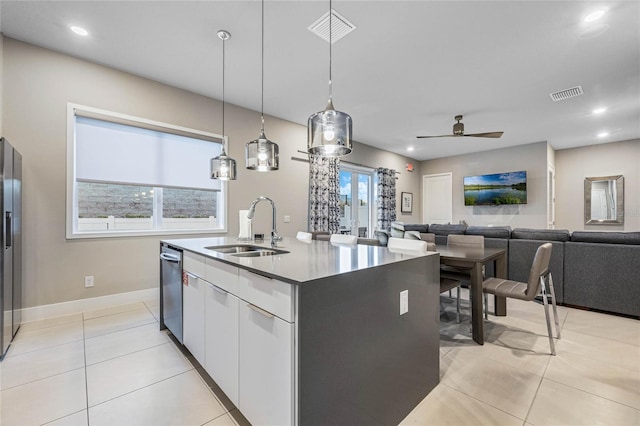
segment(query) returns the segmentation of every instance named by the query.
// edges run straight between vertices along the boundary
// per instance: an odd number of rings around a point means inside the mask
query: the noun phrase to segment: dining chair
[[[458,282],[456,293],[457,318],[459,318],[461,289],[461,284],[460,280],[470,281],[470,269],[466,268],[455,267],[447,265],[441,265],[441,277]],[[473,247],[484,248],[484,236],[478,235],[449,234],[447,237],[447,246]],[[469,292],[469,304],[471,304],[471,292]],[[485,305],[487,302],[487,297],[485,294]],[[488,313],[485,311],[485,318]],[[484,266],[483,268],[483,277],[484,275]],[[450,289],[456,288],[455,286]]]
[[[533,301],[540,294],[542,295],[547,327],[549,342],[552,355],[556,355],[555,346],[553,339],[553,334],[550,322],[548,297],[550,296],[552,305],[557,337],[558,341],[561,338],[556,304],[555,291],[553,285],[553,280],[549,269],[552,247],[552,243],[545,243],[538,247],[531,266],[527,283],[492,277],[488,278],[483,281],[483,292],[485,295],[490,294],[507,298],[511,298],[528,301]],[[485,297],[485,310],[487,310],[487,300]]]
[[[426,253],[429,251],[435,251],[435,245],[422,240],[417,240],[394,237],[390,237],[387,246],[390,251],[404,253]],[[454,279],[448,278],[440,276],[440,294],[449,291],[454,288],[458,288],[459,292],[460,282]],[[458,295],[456,306],[456,322],[460,323],[460,300]]]
[[[353,235],[339,234],[331,234],[330,241],[332,243],[355,245],[357,244],[357,239],[358,237]]]
[[[296,239],[303,241],[312,241],[312,234],[308,232],[299,231],[298,233],[297,231]]]

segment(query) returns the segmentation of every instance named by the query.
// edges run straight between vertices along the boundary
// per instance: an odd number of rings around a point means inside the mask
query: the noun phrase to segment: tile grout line
[[[638,411],[640,414],[640,408],[637,408],[616,400],[596,394],[592,392],[582,389],[576,387],[550,378],[544,377],[544,379],[557,384],[571,388],[580,392],[586,393],[595,397],[609,401]]]
[[[124,328],[112,331],[107,332],[102,334],[93,335],[87,338],[91,339],[98,337],[100,337],[119,332],[130,330],[139,327],[151,324],[158,321],[154,318],[153,321],[151,321],[147,323],[142,323],[130,326],[128,326]]]
[[[508,412],[501,408],[493,405],[487,402],[480,400],[474,396],[470,395],[463,390],[458,389],[443,383],[441,379],[438,385],[443,385],[447,387],[463,394],[468,397],[488,406],[492,407],[524,422],[525,424],[536,397],[544,376],[529,372],[527,372],[539,378],[539,382],[526,415],[523,419],[513,414]],[[492,359],[480,354],[479,357],[483,358],[488,361],[502,364],[502,365],[513,369],[517,369],[509,364],[499,360]],[[448,354],[443,357],[450,357]],[[545,369],[546,372],[546,366]]]
[[[43,377],[36,379],[23,383],[3,389],[0,391],[5,391],[17,388],[23,386],[35,383],[52,378],[58,376],[82,369],[85,366],[80,366],[82,367],[75,368],[57,373],[52,375]]]
[[[151,346],[136,350],[110,358],[106,359],[90,364],[86,364],[87,367],[91,366],[95,366],[102,363],[115,360],[129,355],[145,351],[146,350],[156,348],[163,345],[171,343],[172,342],[167,341],[162,343],[156,344]]]
[[[446,384],[439,383],[439,384],[463,395],[483,405],[490,407],[499,411],[509,416],[523,421],[523,424],[526,423],[526,420],[506,411],[503,409],[481,400],[473,396],[468,394],[463,391],[453,387]]]
[[[543,379],[544,381],[544,376],[541,376],[537,387],[526,414],[524,419],[524,423],[526,424],[529,416],[534,405],[539,392],[542,384]],[[546,367],[545,370],[546,372]]]
[[[98,403],[90,407],[91,408],[97,407],[104,404],[117,399],[124,396],[137,392],[141,390],[158,384],[163,382],[174,378],[187,373],[194,370],[192,367],[191,369],[175,374],[174,375],[146,385],[137,389],[134,389],[106,400]],[[87,404],[88,406],[88,399]],[[88,408],[87,411],[88,414]]]

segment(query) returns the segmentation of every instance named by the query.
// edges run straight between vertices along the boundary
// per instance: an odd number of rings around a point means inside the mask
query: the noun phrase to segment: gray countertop
[[[305,242],[292,238],[286,238],[278,243],[278,249],[288,251],[289,253],[268,256],[247,258],[224,254],[209,249],[205,247],[238,244],[245,244],[270,247],[268,238],[263,242],[249,242],[239,243],[236,238],[228,237],[217,237],[215,238],[198,238],[162,240],[164,243],[229,264],[290,283],[303,283],[331,276],[403,261],[416,257],[438,255],[434,252],[418,255],[390,252],[386,247],[362,245],[351,246],[334,244],[327,241],[317,241]]]

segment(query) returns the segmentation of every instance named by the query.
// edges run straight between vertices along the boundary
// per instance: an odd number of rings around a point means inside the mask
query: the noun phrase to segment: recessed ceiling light
[[[607,111],[607,108],[605,107],[601,107],[593,110],[592,113],[596,115],[601,114]]]
[[[607,11],[607,9],[599,9],[592,12],[585,17],[584,20],[586,23],[592,22],[602,17]]]
[[[597,135],[600,138],[604,138],[610,135],[609,134],[608,132],[602,132]]]
[[[407,149],[407,151],[414,151],[414,147],[413,146],[409,146]]]
[[[72,25],[72,26],[69,27],[71,31],[78,35],[82,36],[86,36],[89,34],[87,30],[81,27]]]

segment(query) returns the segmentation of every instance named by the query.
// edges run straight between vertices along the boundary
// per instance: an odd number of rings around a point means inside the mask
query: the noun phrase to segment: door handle
[[[5,214],[5,248],[10,248],[12,245],[12,214],[10,211],[6,211]]]
[[[180,261],[180,258],[177,256],[166,253],[161,253],[160,256],[161,259],[164,260],[172,262],[176,262],[176,263]]]

